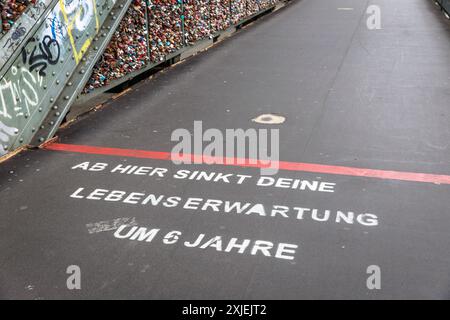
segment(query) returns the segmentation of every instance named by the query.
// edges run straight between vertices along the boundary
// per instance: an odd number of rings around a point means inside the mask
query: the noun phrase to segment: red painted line
[[[280,161],[276,163],[272,163],[273,166],[277,164],[280,170],[296,171],[314,173],[373,178],[391,180],[395,180],[441,184],[450,184],[450,175],[440,175],[421,173],[380,170],[350,167],[325,165],[318,164]],[[172,161],[173,159],[177,159],[178,155],[167,152],[162,152],[100,147],[79,145],[52,143],[43,147],[48,150],[100,155],[129,157]],[[193,163],[202,164],[211,164],[211,163],[229,166],[251,167],[258,168],[266,168],[269,166],[260,161],[251,159],[229,158],[203,157],[198,155],[185,154],[184,157],[190,158]]]

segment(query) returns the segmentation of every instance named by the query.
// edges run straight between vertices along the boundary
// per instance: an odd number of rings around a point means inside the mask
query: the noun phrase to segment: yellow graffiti
[[[77,64],[79,63],[83,56],[87,51],[92,42],[93,36],[91,36],[85,41],[81,47],[80,51],[78,51],[73,34],[74,25],[76,21],[79,17],[82,12],[83,7],[79,7],[76,14],[70,20],[65,9],[65,5],[64,0],[59,0],[59,4],[61,9],[62,14],[67,25],[68,34],[73,51],[73,55]],[[97,9],[96,0],[90,0],[93,4],[94,15],[96,23],[96,33],[98,33],[100,29],[100,25],[99,18],[97,13]]]

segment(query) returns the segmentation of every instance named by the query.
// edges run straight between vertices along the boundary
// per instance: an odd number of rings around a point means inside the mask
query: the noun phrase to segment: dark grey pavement
[[[91,298],[214,299],[380,299],[403,298],[450,299],[450,185],[301,172],[280,171],[277,177],[323,181],[337,184],[333,193],[256,186],[260,170],[250,168],[198,165],[175,166],[170,161],[38,150],[24,152],[0,165],[0,298],[67,299]],[[374,169],[450,175],[450,24],[444,20],[430,0],[301,0],[261,20],[211,49],[135,86],[132,91],[60,132],[59,143],[170,152],[174,144],[169,137],[177,127],[192,130],[194,121],[203,121],[204,128],[268,128],[250,121],[262,113],[276,113],[286,117],[286,123],[274,127],[280,129],[280,160]],[[158,195],[208,199],[290,207],[289,217],[250,215],[189,209],[86,199],[87,194],[97,188]],[[231,238],[250,239],[252,244],[257,240],[298,245],[293,261],[275,257],[258,254],[219,251],[212,247],[204,249],[186,247],[184,241],[194,241],[201,233],[210,238],[223,236],[224,248]],[[94,232],[95,223],[125,218],[141,227],[161,229],[152,242],[114,238],[115,230]],[[199,170],[252,176],[245,184],[190,181],[171,177],[178,170]],[[167,168],[165,177],[129,175],[109,172],[118,164]],[[69,291],[66,286],[66,267],[78,264],[82,274],[82,290]],[[372,4],[380,5],[382,14],[382,30],[368,30],[366,8]],[[369,290],[366,285],[368,266],[379,265],[381,272],[381,290]],[[338,211],[377,218],[377,224],[337,221]],[[86,161],[108,163],[107,170],[96,172],[71,168]],[[310,211],[299,220],[293,212],[296,207],[317,209],[320,215],[312,219]],[[163,237],[173,230],[183,232],[178,243],[165,245]],[[326,212],[331,214],[327,221],[318,221]],[[71,197],[81,187],[83,191]]]

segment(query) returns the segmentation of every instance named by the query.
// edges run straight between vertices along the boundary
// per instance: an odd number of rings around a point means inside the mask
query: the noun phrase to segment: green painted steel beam
[[[52,138],[63,121],[65,116],[74,102],[85,86],[91,75],[94,67],[96,63],[101,57],[133,0],[116,0],[113,7],[108,6],[103,13],[108,13],[97,33],[91,40],[86,48],[84,53],[80,55],[80,61],[75,67],[71,75],[67,77],[62,89],[56,98],[52,101],[52,105],[43,122],[42,126],[39,127],[36,132],[28,132],[34,136],[29,144],[32,146],[38,146],[47,140]]]
[[[11,65],[20,53],[22,48],[23,48],[33,35],[41,22],[48,13],[60,0],[38,0],[35,5],[30,6],[20,17],[14,24],[10,30],[0,38],[0,79],[4,76],[5,72],[11,67]],[[46,23],[51,23],[51,21],[46,21]]]
[[[108,29],[102,30],[105,21],[118,16],[110,16],[111,10],[120,8],[125,3],[129,4],[132,0],[76,0],[70,1],[58,0],[54,5],[40,21],[33,34],[8,68],[0,82],[0,156],[15,150],[30,143],[32,139],[39,130],[47,130],[56,126],[61,121],[59,115],[63,114],[64,109],[55,104],[67,86],[73,74],[77,72],[77,67],[86,60],[86,55],[89,51],[98,34],[105,35],[100,37],[105,39],[113,30]],[[53,120],[46,119],[51,109],[56,116]],[[75,91],[77,82],[73,82],[74,86]],[[123,8],[116,11],[127,10]]]

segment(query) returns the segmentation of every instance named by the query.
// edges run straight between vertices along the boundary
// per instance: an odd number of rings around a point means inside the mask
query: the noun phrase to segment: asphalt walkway
[[[48,149],[26,151],[0,165],[0,298],[23,298],[42,299],[65,298],[313,299],[320,298],[450,298],[450,195],[450,27],[429,0],[302,0],[266,17],[209,50],[136,85],[130,92],[58,133],[60,140]],[[170,134],[179,127],[193,131],[194,121],[203,121],[203,129],[256,128],[280,129],[280,160],[287,162],[273,180],[262,184],[259,168],[219,165],[175,165],[165,157],[174,147]],[[382,30],[368,30],[366,8],[373,3],[381,7]],[[81,290],[67,290],[67,267],[73,265],[81,267]],[[267,112],[285,116],[285,124],[273,126],[255,124],[252,119]],[[367,279],[380,268],[381,290],[367,288]],[[195,171],[228,175],[214,181],[196,180]]]

